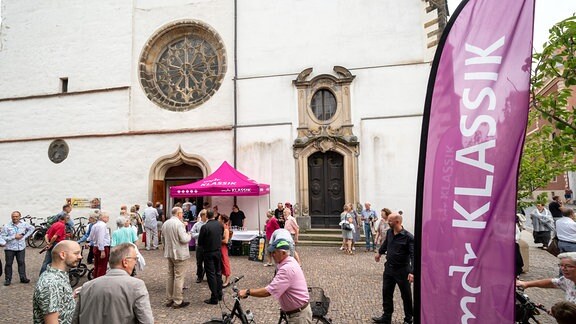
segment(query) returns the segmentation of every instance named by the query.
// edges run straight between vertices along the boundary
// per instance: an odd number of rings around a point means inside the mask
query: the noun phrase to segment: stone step
[[[341,229],[308,229],[304,231],[301,231],[301,235],[302,233],[313,234],[341,234]]]
[[[305,233],[300,233],[299,238],[299,240],[310,241],[334,241],[341,242],[342,240],[342,235],[341,233],[333,234],[319,234],[313,233],[315,234]],[[365,240],[363,235],[361,235],[359,239],[363,241]]]
[[[335,247],[337,248],[341,246],[342,242],[341,238],[340,237],[340,241],[326,240],[325,241],[319,240],[299,240],[297,246],[316,246],[331,247]],[[359,241],[354,245],[358,248],[357,249],[361,248],[363,249],[365,245],[365,241]]]

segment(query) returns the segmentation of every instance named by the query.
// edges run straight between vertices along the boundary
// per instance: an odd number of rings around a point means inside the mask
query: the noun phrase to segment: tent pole
[[[260,211],[260,196],[258,196],[258,227],[259,235],[263,234],[262,233],[261,231],[261,227],[260,216],[261,218]]]

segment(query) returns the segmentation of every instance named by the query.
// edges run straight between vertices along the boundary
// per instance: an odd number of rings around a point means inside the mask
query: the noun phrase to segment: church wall
[[[59,164],[54,164],[48,159],[47,152],[50,141],[37,141],[22,143],[3,143],[0,147],[0,169],[2,173],[3,183],[0,187],[0,225],[8,221],[12,210],[20,210],[24,215],[28,214],[41,217],[52,215],[59,211],[66,198],[72,197],[87,198],[102,197],[102,208],[112,213],[112,223],[122,204],[132,205],[137,203],[144,207],[148,198],[148,188],[150,168],[158,157],[173,154],[181,146],[183,151],[200,156],[206,160],[211,171],[215,170],[223,160],[231,161],[232,144],[229,131],[215,132],[113,137],[68,139],[66,141],[70,149],[67,159]],[[85,216],[89,209],[77,209],[72,212],[72,217]]]
[[[0,101],[0,139],[21,139],[43,137],[60,137],[80,135],[105,134],[124,132],[128,131],[129,113],[129,94],[128,89],[115,91],[90,93],[79,95],[68,95],[13,101]]]
[[[356,70],[351,71],[356,77],[352,85],[351,93],[352,119],[355,125],[359,125],[360,119],[388,116],[419,115],[423,113],[426,91],[428,75],[430,70],[430,64],[419,64],[415,65]],[[360,131],[356,127],[355,131]]]
[[[69,78],[69,92],[124,86],[129,85],[131,80],[131,2],[112,0],[86,1],[70,0],[47,1],[36,0],[2,0],[2,20],[0,34],[0,98],[60,93],[60,78],[65,77]]]
[[[229,126],[233,123],[233,108],[234,46],[233,30],[234,22],[233,1],[224,0],[202,1],[188,1],[176,0],[166,1],[136,0],[135,4],[134,17],[134,50],[132,58],[133,69],[132,74],[133,78],[132,99],[131,124],[134,130],[153,129],[164,129]],[[225,45],[227,61],[227,70],[219,90],[207,101],[195,108],[186,112],[175,112],[161,109],[147,98],[139,81],[138,64],[142,50],[150,38],[158,31],[167,25],[180,20],[196,20],[208,25],[218,33]]]
[[[371,201],[373,209],[380,210],[385,207],[394,211],[403,210],[406,229],[414,230],[414,223],[415,201],[420,138],[415,134],[420,134],[422,117],[409,117],[407,118],[391,118],[372,120],[365,120],[361,122],[362,137],[360,137],[360,143],[362,150],[359,163],[360,203]]]
[[[238,113],[238,125],[253,125],[273,123],[290,123],[297,124],[297,116],[298,110],[296,93],[296,89],[292,86],[292,82],[296,77],[296,75],[289,75],[285,76],[280,76],[264,78],[246,79],[239,80],[238,85],[238,106],[241,108]]]
[[[366,67],[410,62],[423,60],[424,50],[422,44],[424,40],[420,13],[422,9],[420,0],[399,1],[366,0],[360,1],[338,0],[309,0],[303,1],[263,0],[243,0],[238,2],[239,22],[238,33],[239,77],[293,73],[298,73],[313,64],[316,70],[331,71],[333,65],[339,65],[349,68]]]
[[[116,88],[108,91],[0,101],[0,140],[42,137],[51,139],[0,144],[0,171],[5,180],[0,192],[0,224],[4,223],[13,209],[43,217],[57,213],[66,197],[101,197],[105,208],[115,214],[121,204],[145,204],[149,194],[149,173],[153,163],[161,156],[173,154],[180,145],[185,152],[202,156],[213,172],[223,160],[233,161],[233,131],[208,131],[186,132],[186,128],[231,127],[234,121],[234,1],[230,0],[140,0],[128,1],[106,0],[95,2],[78,1],[3,0],[3,18],[0,39],[0,98],[60,93],[60,77],[69,77],[69,92]],[[322,74],[334,74],[333,65],[344,66],[356,77],[351,84],[351,113],[354,134],[361,143],[358,159],[359,202],[370,200],[375,208],[401,208],[413,219],[420,126],[429,69],[423,29],[421,0],[399,1],[365,0],[238,0],[238,92],[237,169],[257,180],[271,185],[272,196],[259,198],[262,218],[266,209],[281,201],[297,202],[297,178],[292,146],[297,135],[298,117],[297,91],[292,82],[303,69],[313,67],[310,78]],[[197,20],[214,28],[226,46],[227,72],[218,91],[205,103],[187,112],[174,112],[160,108],[147,98],[140,84],[138,66],[142,50],[152,35],[168,24],[181,19]],[[52,138],[63,137],[71,148],[68,158],[60,164],[50,162],[46,153]],[[238,198],[238,204],[248,214],[257,213],[252,197]],[[230,212],[232,198],[212,198],[225,214]],[[96,137],[92,134],[154,132],[158,134]],[[182,133],[159,134],[174,130]],[[414,117],[390,118],[409,115]]]
[[[261,227],[266,222],[265,213],[268,208],[275,208],[278,202],[295,202],[295,163],[292,153],[292,125],[281,125],[277,126],[251,127],[238,128],[238,152],[237,169],[259,182],[271,185],[271,196],[253,197],[238,197],[238,204],[247,216],[246,225],[251,228],[257,228],[257,218],[248,216],[258,216],[258,200],[260,204]]]

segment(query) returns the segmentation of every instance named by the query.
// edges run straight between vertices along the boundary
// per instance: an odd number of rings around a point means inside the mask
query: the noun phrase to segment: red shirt
[[[56,240],[53,242],[57,243],[65,239],[66,238],[66,234],[65,223],[60,221],[58,221],[51,225],[47,232],[48,239],[50,240],[54,235],[58,236]]]
[[[275,217],[271,217],[267,222],[265,226],[266,237],[268,241],[269,241],[274,231],[280,228],[279,224],[276,218]]]

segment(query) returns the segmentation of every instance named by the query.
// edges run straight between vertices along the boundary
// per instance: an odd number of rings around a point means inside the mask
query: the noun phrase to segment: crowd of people
[[[157,250],[162,243],[164,256],[168,265],[168,274],[166,278],[166,307],[177,309],[191,305],[183,297],[187,261],[190,257],[189,241],[195,240],[197,267],[196,282],[201,283],[205,276],[211,293],[205,304],[216,305],[222,300],[222,289],[230,285],[231,268],[228,253],[228,246],[233,234],[232,228],[244,228],[246,215],[235,204],[230,216],[220,213],[217,206],[211,207],[206,201],[198,214],[195,202],[187,200],[182,204],[178,203],[167,215],[160,204],[149,202],[141,215],[139,205],[132,206],[129,213],[127,206],[123,205],[116,219],[116,228],[112,233],[109,227],[110,215],[107,211],[95,210],[90,213],[86,233],[75,242],[70,232],[74,225],[70,217],[72,207],[68,204],[64,205],[61,212],[51,218],[45,237],[45,256],[34,292],[33,303],[33,317],[35,323],[120,323],[129,322],[154,323],[148,292],[145,283],[136,277],[136,268],[143,269],[145,261],[136,244],[141,241],[146,250]],[[13,259],[17,260],[21,283],[29,283],[25,267],[26,240],[35,228],[22,220],[20,212],[14,211],[11,216],[11,222],[2,228],[0,235],[0,245],[5,247],[5,286],[11,285]],[[290,240],[290,255],[295,255],[294,240],[298,238],[299,227],[293,215],[293,210],[288,203],[282,209],[280,218],[284,228],[277,227],[278,233],[269,232],[269,240],[274,233],[281,240]],[[68,272],[80,264],[84,248],[89,249],[88,264],[93,264],[93,279],[72,292]],[[281,292],[285,288],[275,288],[274,297],[293,300],[290,291]],[[274,249],[270,248],[270,254],[278,264],[281,260],[275,257]],[[289,318],[296,313],[293,309],[286,309]],[[303,300],[304,296],[300,291],[296,302]],[[301,261],[290,257],[297,265]]]
[[[184,298],[185,281],[191,240],[195,240],[196,283],[207,281],[211,293],[203,302],[216,306],[222,299],[222,289],[229,285],[232,272],[228,255],[228,247],[235,229],[244,228],[246,217],[237,204],[233,206],[230,216],[219,212],[217,207],[205,202],[200,210],[194,201],[187,200],[165,213],[160,203],[149,202],[141,215],[138,204],[131,207],[122,206],[116,220],[117,229],[111,232],[108,226],[110,215],[107,211],[96,210],[89,214],[87,232],[76,242],[69,235],[71,205],[64,205],[46,232],[45,256],[33,297],[34,323],[154,322],[149,296],[145,283],[136,277],[137,269],[143,270],[145,261],[137,246],[140,241],[146,250],[157,250],[161,244],[168,267],[166,279],[166,307],[178,309],[191,305]],[[394,212],[387,208],[381,209],[379,217],[370,202],[365,202],[362,208],[355,209],[352,203],[344,204],[339,223],[342,233],[341,251],[352,256],[362,231],[365,238],[365,252],[374,252],[376,263],[386,254],[382,283],[382,316],[372,317],[373,323],[391,323],[394,308],[393,294],[397,284],[403,301],[404,323],[412,323],[413,315],[411,284],[414,279],[414,236],[403,227],[402,211]],[[279,203],[277,208],[266,212],[267,221],[264,226],[266,247],[264,266],[276,266],[276,274],[271,283],[265,287],[240,290],[239,297],[263,297],[274,296],[291,323],[310,323],[312,316],[306,282],[302,269],[302,261],[296,248],[300,231],[292,205]],[[539,203],[531,214],[534,241],[546,249],[552,237],[558,238],[560,277],[529,281],[516,280],[516,286],[524,288],[537,287],[563,289],[566,303],[559,303],[553,308],[558,316],[569,316],[576,300],[576,217],[573,209],[565,207],[557,196],[547,207]],[[26,238],[32,234],[34,227],[21,220],[21,213],[15,210],[11,215],[11,222],[3,227],[0,233],[0,245],[5,247],[4,286],[11,285],[13,261],[17,261],[20,283],[29,283],[25,265]],[[67,273],[79,265],[84,247],[89,249],[88,262],[94,264],[93,279],[73,292]]]
[[[559,261],[559,277],[528,281],[517,280],[515,285],[524,289],[533,287],[546,288],[555,288],[563,290],[565,294],[565,300],[556,304],[551,311],[551,315],[555,316],[559,323],[574,323],[576,319],[576,218],[573,208],[563,205],[571,202],[571,195],[565,197],[564,203],[558,195],[553,197],[547,208],[541,203],[537,204],[535,209],[530,213],[532,228],[533,239],[535,244],[543,244],[538,247],[546,251],[550,245],[552,239],[557,240],[557,246],[560,252],[557,257]],[[517,253],[517,267],[524,262],[518,260],[522,256]],[[517,237],[518,234],[520,225],[517,225]],[[521,274],[521,270],[517,270],[517,275]]]
[[[371,202],[366,202],[363,209],[359,212],[355,210],[352,203],[344,204],[343,211],[340,215],[340,225],[342,229],[342,236],[343,240],[340,249],[346,253],[352,255],[356,250],[355,243],[360,240],[361,231],[364,233],[365,241],[365,252],[371,251],[376,252],[386,238],[386,234],[389,228],[388,223],[388,218],[392,213],[391,209],[385,208],[381,209],[379,218],[374,209],[371,208]],[[402,215],[402,210],[399,210],[397,214]]]

